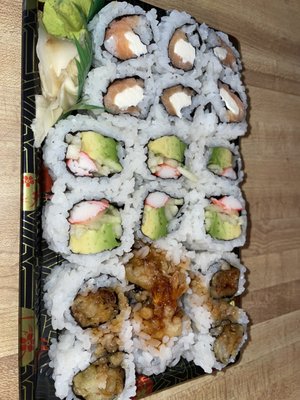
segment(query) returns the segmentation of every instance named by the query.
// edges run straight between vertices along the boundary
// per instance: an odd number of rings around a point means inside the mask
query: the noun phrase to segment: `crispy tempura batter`
[[[236,357],[239,348],[243,338],[244,333],[244,329],[242,325],[225,320],[217,327],[211,330],[212,334],[217,337],[214,343],[214,352],[217,360],[226,365],[231,357]]]
[[[123,391],[125,379],[125,372],[121,365],[123,358],[123,353],[118,352],[118,353],[111,355],[107,355],[100,358],[83,371],[79,372],[73,379],[73,390],[76,395],[86,400],[104,400],[113,399]]]
[[[192,273],[190,275],[192,280],[190,286],[194,294],[204,298],[203,304],[211,314],[214,322],[213,327],[210,331],[212,335],[217,337],[214,346],[215,355],[217,360],[225,364],[228,364],[230,358],[237,355],[244,333],[244,329],[242,325],[237,323],[239,315],[239,308],[232,304],[231,304],[224,300],[215,300],[210,297],[209,292],[209,288],[207,288],[201,278]]]
[[[118,301],[116,293],[112,289],[108,288],[100,288],[95,292],[90,292],[86,294],[78,294],[75,298],[73,303],[71,307],[72,314],[75,320],[79,323],[82,328],[95,327],[112,319],[119,313]]]
[[[226,263],[228,266],[228,268],[220,270],[214,274],[211,280],[210,285],[210,292],[212,297],[216,299],[226,298],[230,298],[234,296],[238,289],[239,278],[240,276],[240,272],[238,268],[233,267]]]
[[[144,246],[143,248],[135,252],[134,257],[130,260],[126,266],[126,276],[129,281],[135,284],[145,290],[137,293],[133,293],[134,299],[138,304],[133,309],[133,318],[142,322],[142,331],[158,341],[162,340],[164,336],[172,337],[180,335],[182,330],[182,321],[183,313],[178,303],[178,299],[187,291],[188,287],[186,280],[186,270],[188,266],[188,260],[181,261],[177,266],[167,258],[166,253],[153,247]]]

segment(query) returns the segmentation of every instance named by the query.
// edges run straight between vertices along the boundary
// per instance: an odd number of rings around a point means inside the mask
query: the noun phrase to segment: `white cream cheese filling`
[[[114,99],[114,102],[117,107],[121,110],[125,110],[130,107],[132,106],[136,106],[141,102],[144,97],[144,92],[143,88],[138,85],[136,85],[125,89],[121,92],[116,95]]]
[[[194,64],[195,56],[195,48],[188,42],[183,39],[179,39],[175,44],[174,49],[174,53],[175,53],[182,59],[183,63],[189,63],[193,65]]]
[[[227,50],[225,48],[221,47],[215,47],[213,50],[215,55],[222,61],[225,60],[225,59],[227,55]]]
[[[235,115],[238,115],[239,113],[239,108],[236,102],[235,101],[227,91],[223,88],[221,88],[220,91],[220,95],[223,101],[224,101],[227,108],[229,110]]]
[[[136,56],[140,56],[147,53],[147,47],[141,41],[139,36],[133,32],[132,31],[128,31],[124,35],[128,42],[129,49],[133,52],[132,53],[136,55]]]
[[[173,107],[177,116],[182,119],[182,115],[181,110],[186,107],[190,106],[192,103],[191,96],[186,94],[185,92],[176,92],[169,97],[169,100]]]
[[[114,54],[116,50],[116,44],[114,36],[110,36],[109,39],[105,40],[104,42],[104,46],[108,52],[111,52],[109,53]]]

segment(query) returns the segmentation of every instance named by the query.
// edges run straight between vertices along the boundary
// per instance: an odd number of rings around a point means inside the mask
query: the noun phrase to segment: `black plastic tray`
[[[21,160],[22,198],[20,248],[20,351],[20,399],[29,400],[56,400],[54,382],[51,377],[53,372],[49,365],[48,350],[51,338],[57,338],[57,332],[52,328],[50,319],[44,307],[42,289],[44,280],[54,266],[61,262],[62,258],[48,248],[46,243],[41,238],[41,216],[42,206],[51,191],[51,183],[42,166],[41,157],[41,151],[34,148],[34,142],[33,133],[30,126],[35,115],[35,94],[40,93],[38,70],[38,60],[35,52],[37,40],[37,22],[38,0],[24,0],[23,5],[22,62],[22,151]],[[199,367],[182,359],[177,366],[167,369],[163,374],[149,376],[137,375],[137,398],[145,397],[150,394],[199,376],[204,374],[203,370]],[[148,9],[153,8],[148,4],[138,1],[128,1]],[[158,9],[158,14],[163,16],[164,10]],[[236,46],[236,38],[231,38]]]

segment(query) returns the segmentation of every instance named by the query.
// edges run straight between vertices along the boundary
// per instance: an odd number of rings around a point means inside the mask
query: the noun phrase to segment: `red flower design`
[[[23,178],[23,182],[26,186],[27,187],[29,188],[32,185],[34,185],[34,180],[33,176],[29,175],[31,176],[26,176],[26,174]]]
[[[24,352],[26,351],[31,352],[34,350],[34,337],[33,332],[31,326],[28,332],[26,332],[25,337],[22,337],[21,340],[21,351]]]
[[[136,385],[137,383],[137,393],[135,397],[131,400],[135,400],[146,396],[152,393],[153,391],[153,387],[154,383],[152,379],[150,377],[142,375],[139,375],[137,378]]]

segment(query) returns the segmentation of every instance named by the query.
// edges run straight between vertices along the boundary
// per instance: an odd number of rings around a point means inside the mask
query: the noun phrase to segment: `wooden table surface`
[[[184,399],[227,400],[258,399],[287,400],[300,398],[300,313],[299,309],[300,249],[300,35],[300,0],[225,0],[221,1],[203,0],[151,0],[154,5],[168,8],[172,7],[188,11],[199,20],[233,35],[239,39],[244,67],[244,75],[250,100],[249,123],[249,133],[242,141],[242,152],[247,176],[243,189],[249,204],[250,227],[247,246],[242,250],[242,260],[249,268],[247,293],[241,302],[251,318],[250,340],[239,363],[224,372],[190,381],[149,398],[154,399]],[[0,132],[1,136],[0,157],[1,167],[0,206],[0,321],[0,399],[11,400],[18,399],[18,308],[19,238],[20,136],[21,0],[1,0],[0,15],[0,55]]]

